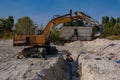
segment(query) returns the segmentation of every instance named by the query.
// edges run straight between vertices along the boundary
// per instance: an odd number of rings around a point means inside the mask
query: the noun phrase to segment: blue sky
[[[74,11],[81,11],[98,20],[101,21],[101,17],[104,16],[110,16],[117,17],[119,16],[120,18],[120,0],[0,0],[0,17],[7,18],[9,16],[14,16],[14,19],[17,20],[17,19],[22,17],[24,16],[28,16],[37,24],[41,24],[46,25],[49,20],[53,18],[54,15],[60,15],[68,13],[71,8]]]

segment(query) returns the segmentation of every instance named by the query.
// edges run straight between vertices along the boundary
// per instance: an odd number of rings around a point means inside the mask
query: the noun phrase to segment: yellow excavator
[[[100,33],[102,30],[102,26],[98,23],[99,22],[89,16],[82,12],[78,12],[78,11],[72,13],[72,11],[69,11],[71,12],[62,16],[59,16],[50,20],[46,26],[43,30],[38,36],[38,34],[32,35],[16,35],[14,36],[13,45],[16,46],[33,46],[31,47],[26,48],[22,51],[23,53],[23,54],[25,57],[36,56],[38,57],[39,52],[40,54],[40,50],[38,49],[43,48],[44,48],[43,52],[46,52],[48,55],[50,52],[50,44],[49,37],[51,29],[59,24],[72,21],[73,20],[81,19],[85,21],[94,27],[98,28]],[[29,54],[24,53],[27,51],[29,51]],[[35,52],[38,53],[38,54],[35,54]]]

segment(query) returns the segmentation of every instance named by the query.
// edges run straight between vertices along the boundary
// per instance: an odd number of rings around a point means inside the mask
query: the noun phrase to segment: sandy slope
[[[81,76],[81,80],[120,80],[120,64],[116,63],[116,61],[120,60],[120,40],[116,40],[112,41],[104,39],[97,39],[93,41],[86,41],[82,42],[80,41],[76,41],[66,45],[68,47],[73,47],[69,50],[72,54],[72,58],[73,56],[74,60],[77,60],[78,61],[79,69],[79,73]]]

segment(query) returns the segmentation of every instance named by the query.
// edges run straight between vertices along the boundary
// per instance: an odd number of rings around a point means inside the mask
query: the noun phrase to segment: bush
[[[52,43],[57,44],[62,44],[62,39],[60,37],[60,33],[55,27],[51,33],[50,32],[50,37],[49,38]]]
[[[120,35],[117,36],[113,35],[112,36],[108,36],[104,39],[115,40],[120,40]]]
[[[120,33],[120,17],[119,17],[116,19],[112,17],[111,18],[107,16],[104,16],[102,19],[102,24],[104,27],[104,31],[101,36],[102,38],[106,38],[107,37],[111,39],[119,39]]]
[[[13,37],[13,32],[11,32],[7,30],[3,31],[0,35],[0,38],[3,39],[12,39]]]

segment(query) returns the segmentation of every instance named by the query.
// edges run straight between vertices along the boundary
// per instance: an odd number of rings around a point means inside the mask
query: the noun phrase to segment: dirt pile
[[[112,61],[108,61],[103,58],[99,56],[94,55],[92,54],[91,56],[91,53],[88,53],[80,56],[78,62],[79,60],[79,73],[81,76],[81,80],[119,80],[120,78],[120,73],[119,75],[120,71],[120,64],[118,64]]]
[[[23,47],[13,47],[12,44],[12,40],[8,40],[4,41],[0,41],[0,80],[68,80],[68,76],[66,67],[67,67],[64,60],[62,56],[62,54],[47,56],[47,60],[46,60],[39,58],[32,58],[20,59],[16,59],[15,57],[17,53],[23,49]]]
[[[102,39],[97,39],[93,41],[83,41],[85,42],[77,41],[73,42],[65,46],[70,47],[71,47],[69,51],[71,52],[74,59],[75,60],[77,60],[78,64],[78,70],[80,71],[78,71],[81,77],[81,79],[79,80],[119,80],[120,78],[120,64],[119,64],[115,62],[120,60],[120,41],[118,40],[113,41]]]

